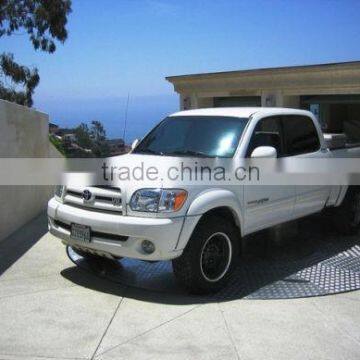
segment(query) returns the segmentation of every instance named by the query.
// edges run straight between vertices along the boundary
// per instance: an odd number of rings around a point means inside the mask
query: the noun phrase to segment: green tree
[[[54,146],[62,155],[66,156],[66,150],[62,141],[63,140],[61,140],[57,138],[53,135],[49,135],[49,139],[50,141]]]
[[[99,121],[94,120],[91,124],[91,135],[92,139],[96,142],[102,142],[106,140],[106,132],[104,127],[102,123]]]
[[[64,43],[67,38],[67,32],[66,27],[68,14],[71,12],[71,0],[0,0],[0,37],[9,36],[16,34],[20,31],[24,31],[28,36],[35,50],[41,50],[50,53],[55,52],[56,48],[55,40]],[[32,98],[34,91],[40,80],[37,68],[31,69],[16,63],[12,54],[1,53],[0,56],[0,98],[31,107],[33,103]]]
[[[75,134],[78,145],[84,148],[89,149],[91,148],[93,143],[91,138],[91,134],[88,125],[84,123],[82,123],[76,128],[75,129]]]
[[[92,120],[90,133],[93,144],[92,150],[95,156],[100,157],[106,157],[110,155],[110,150],[109,146],[106,141],[106,133],[105,129],[103,125],[100,121],[93,121]]]

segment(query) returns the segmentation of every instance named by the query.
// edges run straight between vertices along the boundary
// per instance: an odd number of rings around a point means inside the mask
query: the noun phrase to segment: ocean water
[[[123,138],[127,97],[118,97],[120,98],[90,99],[38,99],[35,104],[35,108],[48,114],[51,122],[63,127],[75,127],[82,122],[90,124],[92,120],[97,120],[102,122],[106,130],[108,138]],[[141,138],[155,125],[168,115],[179,110],[179,100],[177,94],[171,95],[149,96],[130,96],[128,110],[125,142],[130,143],[136,138]]]

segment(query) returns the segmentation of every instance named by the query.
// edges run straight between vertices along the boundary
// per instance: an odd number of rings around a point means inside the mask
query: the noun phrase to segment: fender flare
[[[243,227],[243,213],[241,205],[238,199],[234,193],[228,190],[222,189],[212,189],[200,193],[191,203],[187,211],[186,216],[179,238],[176,249],[183,249],[186,245],[203,214],[213,209],[226,207],[233,212],[236,223],[239,227],[242,235]]]

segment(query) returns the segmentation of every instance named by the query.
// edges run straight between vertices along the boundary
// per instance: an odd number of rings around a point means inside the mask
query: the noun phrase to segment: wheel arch
[[[231,221],[235,226],[239,233],[239,237],[242,237],[243,223],[242,209],[240,203],[233,192],[226,190],[221,189],[215,190],[208,191],[202,194],[195,199],[190,206],[187,212],[187,214],[179,239],[176,249],[183,249],[186,245],[199,222],[210,216],[219,216]]]

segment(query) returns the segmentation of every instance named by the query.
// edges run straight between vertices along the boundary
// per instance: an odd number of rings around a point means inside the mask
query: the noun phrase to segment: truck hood
[[[205,166],[212,168],[220,165],[228,169],[231,164],[231,159],[215,158],[206,158],[162,156],[143,154],[126,154],[106,159],[107,169],[107,181],[111,181],[115,185],[132,193],[134,190],[142,188],[181,188],[186,185],[181,177],[181,172],[184,167],[189,167],[194,170],[196,167]],[[110,176],[113,169],[113,177]],[[177,179],[174,178],[178,175]]]

